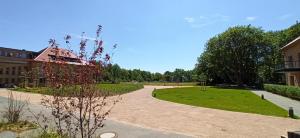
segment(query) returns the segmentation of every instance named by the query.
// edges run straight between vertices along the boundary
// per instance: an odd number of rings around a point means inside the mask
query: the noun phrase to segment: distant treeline
[[[104,67],[103,66],[102,74],[101,78],[98,78],[103,82],[110,82],[114,83],[123,82],[129,82],[133,81],[140,82],[151,82],[155,81],[159,82],[193,82],[198,81],[199,78],[196,72],[193,70],[176,69],[172,72],[168,71],[162,74],[157,72],[158,73],[152,73],[148,71],[144,71],[139,69],[135,69],[131,70],[121,68],[118,64],[114,64],[112,65],[110,64]]]

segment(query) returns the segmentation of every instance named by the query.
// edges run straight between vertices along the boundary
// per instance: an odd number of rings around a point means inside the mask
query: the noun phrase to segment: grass
[[[44,132],[42,133],[38,136],[35,138],[67,138],[69,137],[62,135],[64,136],[60,136],[58,133],[54,132]]]
[[[141,84],[148,85],[163,86],[197,86],[198,84],[198,82],[183,82],[179,83],[173,82],[144,82]]]
[[[232,111],[240,112],[253,113],[272,116],[284,117],[288,117],[288,112],[280,107],[266,100],[263,100],[258,96],[254,94],[248,90],[242,89],[224,89],[212,87],[208,87],[206,91],[202,91],[199,87],[188,87],[186,88],[181,88],[159,89],[154,91],[156,98],[163,100],[184,104],[203,107],[218,109]]]
[[[34,124],[27,121],[18,121],[20,122],[12,123],[0,122],[0,132],[5,131],[11,131],[19,133],[23,131],[24,131],[37,128],[38,127]]]
[[[143,87],[143,85],[141,84],[125,83],[121,83],[119,84],[98,84],[97,86],[99,89],[112,94],[123,94],[134,91],[140,89],[144,88]]]
[[[121,83],[119,84],[97,84],[96,87],[100,90],[105,92],[109,92],[110,95],[122,94],[137,90],[143,88],[143,86],[142,84],[126,83]],[[36,87],[32,88],[29,87],[25,88],[14,88],[11,90],[25,92],[36,93],[40,94],[51,95],[53,93],[50,88],[44,87]],[[65,91],[69,91],[71,90],[67,90]],[[70,88],[65,88],[68,89]]]

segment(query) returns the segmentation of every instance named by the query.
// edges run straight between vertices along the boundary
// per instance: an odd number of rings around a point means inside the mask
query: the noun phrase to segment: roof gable
[[[48,62],[52,62],[56,61],[55,57],[59,57],[67,59],[70,59],[65,62],[68,62],[81,63],[81,60],[71,51],[66,49],[54,47],[48,46],[50,47],[48,47],[41,51],[41,53],[33,60],[36,61]],[[68,61],[71,60],[73,61]]]
[[[296,43],[299,43],[300,41],[300,36],[298,37],[292,41],[290,42],[286,45],[281,48],[281,50],[284,50],[291,47],[292,46]]]

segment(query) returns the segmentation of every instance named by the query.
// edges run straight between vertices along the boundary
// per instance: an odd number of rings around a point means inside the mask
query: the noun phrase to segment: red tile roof
[[[58,57],[69,59],[73,60],[71,61],[66,61],[67,63],[72,64],[80,64],[87,63],[82,60],[79,59],[78,56],[71,51],[66,49],[54,47],[53,47],[50,46],[41,51],[41,53],[33,60],[37,61],[48,62],[52,62],[56,61],[55,58]]]

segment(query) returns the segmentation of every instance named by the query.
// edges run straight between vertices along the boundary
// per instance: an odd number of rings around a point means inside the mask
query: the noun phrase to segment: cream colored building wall
[[[283,50],[284,60],[285,61],[289,61],[289,56],[292,56],[293,57],[293,61],[296,62],[294,66],[300,67],[300,41],[296,43],[293,43],[295,44],[289,46],[289,47]],[[292,85],[291,80],[291,76],[294,76],[294,81],[293,81],[295,85],[296,86],[300,86],[300,71],[298,72],[288,72],[284,73],[286,74],[286,82],[288,85]]]
[[[294,86],[300,86],[300,72],[288,72],[290,73],[286,73],[286,84],[291,85],[292,85],[291,81],[293,81],[289,78],[292,76],[294,77],[293,83],[294,81]]]
[[[286,61],[290,60],[287,58],[290,56],[292,56],[294,61],[299,61],[300,59],[299,60],[298,55],[300,52],[300,40],[299,42],[294,44],[290,46],[286,49],[283,51],[284,56],[284,60]]]
[[[0,57],[0,83],[1,85],[8,84],[12,84],[17,85],[21,82],[20,77],[23,72],[25,72],[28,65],[27,62],[20,62],[12,61],[12,59],[8,60]]]

